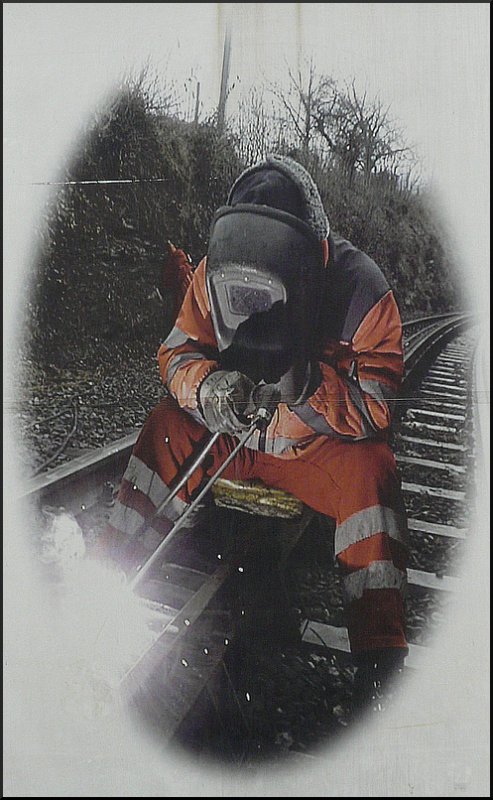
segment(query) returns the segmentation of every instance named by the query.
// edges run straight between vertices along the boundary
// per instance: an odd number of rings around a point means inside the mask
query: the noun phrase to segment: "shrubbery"
[[[196,261],[205,253],[210,223],[216,208],[224,203],[230,184],[245,165],[245,148],[241,146],[241,129],[219,130],[215,120],[186,122],[164,104],[156,103],[156,94],[142,81],[127,82],[108,106],[93,119],[75,160],[65,169],[65,182],[45,219],[45,246],[39,260],[30,298],[26,342],[30,353],[39,360],[60,365],[88,353],[133,345],[155,348],[171,324],[166,308],[172,298],[160,298],[162,265],[168,238],[186,249]],[[440,238],[423,196],[402,187],[392,174],[350,175],[333,160],[329,165],[319,153],[308,149],[294,150],[291,143],[277,141],[276,147],[292,153],[310,169],[320,188],[333,228],[376,259],[394,288],[403,316],[450,309],[457,302]],[[250,160],[272,144],[266,139]],[[89,181],[131,181],[127,183],[83,183]]]

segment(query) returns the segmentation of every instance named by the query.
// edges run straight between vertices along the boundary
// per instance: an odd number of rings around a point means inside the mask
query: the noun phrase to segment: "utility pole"
[[[196,93],[195,111],[194,116],[194,124],[198,124],[199,117],[200,99],[200,82],[197,82]]]
[[[226,27],[224,43],[221,82],[218,109],[218,127],[221,132],[224,128],[225,120],[225,110],[227,94],[227,88],[229,76],[231,47],[231,37],[229,29]]]

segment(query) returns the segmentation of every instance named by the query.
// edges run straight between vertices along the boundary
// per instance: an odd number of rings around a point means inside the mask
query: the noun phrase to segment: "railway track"
[[[408,346],[406,396],[401,402],[392,445],[400,471],[407,511],[410,536],[410,552],[408,616],[408,633],[411,643],[406,666],[418,666],[421,659],[427,658],[423,647],[433,634],[433,629],[442,620],[449,593],[460,590],[460,555],[468,536],[468,510],[474,502],[472,482],[474,459],[474,439],[472,405],[470,400],[473,341],[470,333],[461,333],[456,329],[454,338],[447,344],[442,342],[437,354],[434,332],[429,328],[431,339],[423,343],[424,364],[416,357],[413,346]],[[346,629],[310,620],[305,638],[310,644],[323,643],[330,651],[349,652]]]
[[[148,613],[149,636],[147,644],[120,677],[120,687],[129,705],[140,713],[162,739],[178,741],[201,750],[205,735],[211,749],[238,761],[251,759],[268,748],[264,740],[276,729],[274,751],[291,754],[310,747],[280,728],[287,728],[285,712],[276,728],[258,724],[259,703],[266,700],[266,689],[258,684],[258,674],[273,688],[269,668],[257,656],[238,676],[233,673],[235,660],[228,655],[257,632],[283,617],[293,603],[301,612],[302,643],[296,652],[280,653],[279,658],[297,660],[302,681],[318,672],[335,680],[342,700],[330,708],[331,727],[316,732],[328,736],[349,724],[344,702],[350,695],[351,677],[347,632],[343,624],[338,579],[330,558],[307,587],[298,556],[319,522],[306,510],[300,518],[275,520],[215,508],[207,532],[185,530],[168,549],[164,563],[157,564],[139,590]],[[406,346],[405,379],[392,442],[402,476],[411,536],[410,593],[407,617],[411,646],[407,667],[419,666],[427,641],[445,614],[446,596],[460,588],[459,555],[467,539],[467,510],[472,488],[468,478],[474,458],[471,404],[471,369],[474,338],[468,329],[471,321],[463,315],[449,314],[416,320],[403,327]],[[137,432],[105,448],[87,454],[30,481],[23,493],[41,524],[45,524],[47,506],[53,516],[59,509],[79,526],[87,543],[94,542],[110,514],[118,486],[136,438]]]

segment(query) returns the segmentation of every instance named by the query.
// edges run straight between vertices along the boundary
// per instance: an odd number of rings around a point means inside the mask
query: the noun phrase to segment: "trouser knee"
[[[137,451],[145,440],[146,446],[152,445],[157,448],[161,447],[165,444],[174,448],[181,447],[187,451],[189,440],[196,441],[205,435],[206,429],[186,412],[182,410],[174,399],[169,396],[161,400],[159,404],[151,410],[143,426],[136,444]]]
[[[405,508],[401,490],[401,483],[394,457],[388,445],[382,442],[359,443],[353,453],[349,448],[339,476],[340,494],[338,520],[338,529],[335,537],[341,539],[338,551],[353,543],[349,529],[358,528],[358,538],[365,538],[373,532],[387,532],[386,524],[391,525],[390,536],[394,527],[402,528],[401,521],[405,516]],[[389,519],[396,516],[400,518],[398,523]],[[342,534],[345,526],[346,534]],[[382,522],[384,527],[379,527]]]

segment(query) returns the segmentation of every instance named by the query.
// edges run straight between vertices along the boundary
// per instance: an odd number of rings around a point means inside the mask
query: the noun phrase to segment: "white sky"
[[[357,83],[390,104],[396,117],[402,122],[408,141],[417,148],[426,176],[435,182],[446,223],[457,232],[457,252],[469,275],[469,259],[489,219],[489,195],[485,177],[489,160],[488,5],[447,3],[263,4],[42,4],[4,4],[6,25],[5,70],[5,151],[6,175],[18,183],[54,179],[61,156],[75,143],[82,124],[126,69],[140,69],[148,58],[157,71],[183,86],[192,73],[201,80],[201,97],[205,107],[215,106],[219,93],[224,27],[227,22],[232,33],[231,80],[236,84],[228,100],[232,110],[242,90],[262,82],[287,79],[287,64],[293,67],[312,56],[319,70],[342,80],[356,78]],[[27,205],[40,200],[43,189],[25,197]]]
[[[7,377],[14,363],[19,302],[29,271],[32,235],[46,191],[29,183],[56,179],[59,162],[74,146],[82,126],[125,69],[141,67],[148,57],[156,68],[184,82],[193,70],[201,81],[202,98],[214,105],[218,97],[224,23],[228,18],[232,31],[231,79],[239,74],[241,87],[286,76],[285,60],[295,67],[303,57],[313,57],[320,71],[343,80],[352,78],[389,103],[423,158],[427,174],[436,186],[437,205],[449,229],[472,308],[489,313],[489,3],[166,4],[6,3],[4,7],[4,162],[5,166],[4,317]],[[482,699],[486,691],[484,629],[486,576],[481,541],[471,548],[467,604],[461,603],[437,647],[440,659],[381,732],[359,740],[332,754],[325,765],[275,777],[260,772],[247,782],[220,772],[204,772],[187,763],[185,780],[175,757],[156,753],[135,732],[119,725],[90,732],[58,714],[56,685],[41,664],[48,649],[58,646],[42,621],[43,599],[24,585],[25,555],[17,535],[20,515],[12,502],[18,477],[8,423],[6,454],[13,466],[6,483],[7,514],[7,600],[23,586],[23,606],[9,607],[8,623],[17,632],[15,649],[9,638],[11,666],[6,721],[9,735],[6,796],[112,796],[217,796],[394,796],[455,796],[453,770],[469,775],[467,792],[480,797],[487,790],[485,746],[487,725]],[[38,629],[47,635],[30,641],[26,634],[35,608]],[[480,516],[477,533],[486,536],[486,521]],[[470,671],[470,653],[478,669]]]

